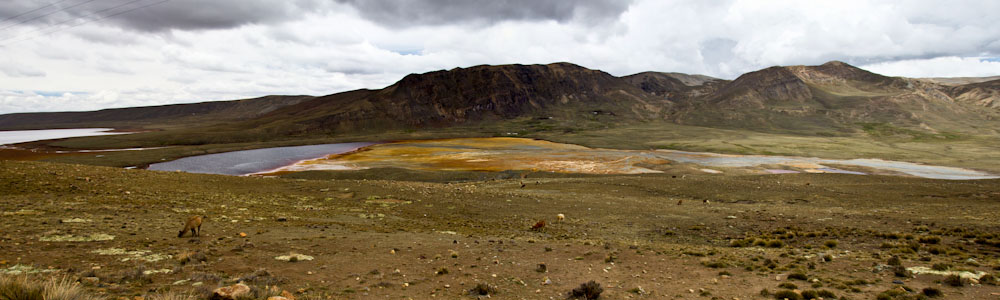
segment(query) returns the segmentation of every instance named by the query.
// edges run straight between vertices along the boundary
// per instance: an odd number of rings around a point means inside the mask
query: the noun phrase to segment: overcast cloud
[[[361,88],[383,88],[408,74],[484,64],[571,62],[620,76],[645,71],[666,71],[704,74],[729,79],[750,71],[774,65],[818,64],[837,59],[887,75],[919,77],[1000,76],[1000,27],[994,24],[1000,17],[1000,1],[673,1],[441,0],[291,0],[8,0],[0,2],[0,113],[78,110],[246,98],[272,94],[322,95]]]

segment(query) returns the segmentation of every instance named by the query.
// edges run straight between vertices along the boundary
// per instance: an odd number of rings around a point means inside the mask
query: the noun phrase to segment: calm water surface
[[[300,161],[319,158],[329,155],[350,152],[376,143],[360,142],[356,143],[343,143],[271,148],[229,152],[204,155],[183,158],[172,161],[149,165],[149,170],[172,171],[180,171],[194,173],[233,175],[244,175],[262,172],[293,164]]]

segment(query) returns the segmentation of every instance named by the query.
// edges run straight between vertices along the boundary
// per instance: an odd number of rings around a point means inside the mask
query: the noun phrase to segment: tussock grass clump
[[[570,293],[570,298],[575,299],[588,299],[588,300],[600,298],[600,294],[605,290],[599,284],[592,280],[588,282],[581,284],[580,287],[573,289]]]
[[[791,290],[782,290],[774,293],[774,298],[779,300],[783,299],[792,300],[803,300],[803,296]]]
[[[896,277],[904,277],[902,278],[910,277],[912,276],[912,272],[911,272],[901,265],[892,266],[891,270]]]
[[[998,285],[998,281],[996,277],[992,274],[986,274],[979,278],[980,283],[990,285],[994,285],[994,286]]]
[[[793,290],[798,288],[798,286],[792,283],[788,282],[785,282],[778,285],[779,289],[780,288],[786,289]]]
[[[960,276],[956,275],[952,274],[954,275],[950,275],[946,276],[942,282],[948,285],[956,287],[961,287],[969,284],[969,280]]]
[[[838,246],[838,241],[836,240],[828,240],[824,242],[824,246],[825,246],[828,248],[834,248]]]
[[[788,275],[788,279],[793,280],[800,280],[804,281],[808,280],[808,278],[806,274],[800,272],[796,272]]]
[[[703,265],[710,268],[725,268],[729,266],[726,262],[719,260],[715,260],[717,261],[706,261],[702,262],[702,266]]]
[[[124,271],[119,274],[118,283],[129,283],[142,285],[152,283],[152,279],[147,275],[145,273],[145,266],[139,265],[134,268]]]
[[[475,296],[482,296],[495,295],[498,291],[496,287],[486,283],[480,283],[476,285],[476,286],[469,290],[469,294]]]
[[[26,277],[20,277],[16,278],[0,276],[0,299],[9,300],[98,300],[99,298],[87,293],[76,283],[71,281],[67,278],[53,278],[43,282],[31,280]]]
[[[265,269],[259,269],[255,271],[255,272],[241,276],[237,281],[241,281],[248,284],[254,285],[269,286],[273,286],[289,282],[288,280],[282,277],[274,276],[269,272]]]
[[[942,291],[936,288],[930,287],[926,288],[924,288],[921,293],[923,295],[927,297],[933,298],[936,297],[941,297],[944,295]]]
[[[808,290],[801,293],[802,298],[807,300],[812,299],[836,299],[835,294],[829,291],[825,290]]]
[[[204,252],[199,251],[194,252],[190,252],[184,253],[178,256],[178,261],[181,265],[185,265],[189,263],[194,263],[203,262],[207,261],[207,257]]]
[[[932,265],[932,269],[934,270],[941,271],[946,271],[950,269],[951,269],[952,266],[950,264],[944,263],[937,263]]]
[[[901,259],[897,256],[892,256],[887,262],[888,265],[891,266],[901,266],[902,264],[902,263]]]
[[[919,243],[926,244],[938,244],[941,242],[941,238],[937,236],[921,236],[918,240]]]

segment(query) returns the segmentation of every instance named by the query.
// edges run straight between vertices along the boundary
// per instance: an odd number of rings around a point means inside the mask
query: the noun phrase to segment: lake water
[[[0,131],[0,145],[14,144],[34,141],[74,137],[91,136],[106,135],[127,134],[131,132],[107,132],[114,129],[108,128],[82,128],[78,129],[59,129],[37,130],[5,131]]]
[[[229,152],[187,157],[167,162],[151,164],[148,170],[171,171],[181,171],[193,173],[221,174],[226,175],[244,175],[263,172],[294,164],[300,161],[319,158],[329,155],[354,151],[362,147],[373,145],[374,143],[358,142],[360,143],[343,143],[271,148]]]
[[[688,169],[711,174],[773,174],[796,173],[834,173],[864,175],[868,173],[961,180],[999,178],[994,174],[961,168],[874,159],[825,159],[821,158],[766,155],[738,155],[668,150],[655,150],[649,151],[587,148],[583,146],[520,138],[466,138],[456,139],[409,141],[379,144],[369,143],[351,143],[272,148],[212,154],[185,158],[151,165],[148,169],[157,170],[234,175],[263,174],[317,170],[354,170],[389,167],[422,170],[483,171],[524,170],[567,173],[622,174],[660,173],[664,170]],[[351,153],[330,158],[331,154],[342,154]],[[861,170],[843,170],[850,167]]]

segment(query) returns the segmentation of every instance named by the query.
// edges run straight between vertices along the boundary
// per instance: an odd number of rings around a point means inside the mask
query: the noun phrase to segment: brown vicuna
[[[190,231],[192,236],[200,236],[200,229],[204,216],[191,216],[186,222],[183,229],[178,233],[178,238],[182,237],[186,232]]]
[[[544,220],[541,220],[539,221],[530,228],[532,229],[530,230],[537,231],[544,227],[546,224]]]

